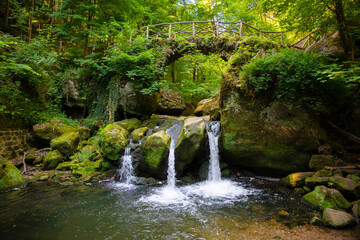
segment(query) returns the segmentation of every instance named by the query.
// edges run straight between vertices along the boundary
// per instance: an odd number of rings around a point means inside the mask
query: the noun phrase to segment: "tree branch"
[[[325,0],[321,0],[321,2],[323,2],[328,9],[334,12],[335,12],[335,9],[331,8],[331,7]]]
[[[325,121],[340,133],[345,136],[346,136],[351,140],[357,143],[360,143],[360,138],[340,128],[336,126],[336,125],[329,121]]]

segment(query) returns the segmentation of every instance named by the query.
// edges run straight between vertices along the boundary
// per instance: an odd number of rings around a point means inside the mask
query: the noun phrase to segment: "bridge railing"
[[[141,36],[147,39],[159,38],[174,39],[179,37],[188,38],[192,38],[213,36],[218,37],[222,36],[225,37],[239,37],[255,35],[262,36],[272,40],[277,41],[283,46],[284,44],[284,37],[283,32],[273,31],[266,31],[258,29],[242,21],[234,22],[210,21],[189,21],[185,22],[181,22],[163,23],[145,26],[141,28],[138,32],[133,35],[130,40],[135,38],[137,36]]]

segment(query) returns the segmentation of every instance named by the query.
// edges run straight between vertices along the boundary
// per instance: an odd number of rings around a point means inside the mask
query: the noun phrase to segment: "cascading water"
[[[120,180],[126,184],[131,184],[134,179],[135,179],[133,165],[132,166],[131,148],[133,143],[131,139],[130,140],[129,144],[125,149],[125,151],[123,156],[122,157],[122,166],[120,170],[119,169]]]
[[[206,122],[206,128],[208,136],[209,141],[210,155],[209,164],[208,181],[212,181],[217,182],[221,181],[221,172],[219,160],[219,154],[218,141],[220,130],[220,122]]]
[[[177,138],[179,134],[182,127],[182,122],[180,122],[171,127],[172,128],[167,129],[166,133],[171,137],[171,141],[169,151],[167,177],[167,186],[171,188],[175,188],[176,179],[175,164],[175,150]]]

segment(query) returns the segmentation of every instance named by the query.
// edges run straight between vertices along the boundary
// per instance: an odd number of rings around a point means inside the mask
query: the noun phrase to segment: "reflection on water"
[[[55,184],[37,183],[20,190],[0,193],[0,231],[1,239],[139,239],[297,239],[359,239],[359,229],[355,228],[347,230],[333,230],[307,225],[307,221],[315,214],[301,204],[297,196],[289,197],[289,192],[278,191],[278,185],[273,186],[264,180],[258,183],[253,179],[242,179],[241,183],[225,182],[220,184],[230,184],[225,188],[232,191],[224,192],[224,185],[210,186],[205,182],[194,185],[180,187],[172,192],[165,187],[149,187],[115,183],[108,183],[90,186],[79,184],[71,186],[62,186]],[[288,211],[290,216],[286,217],[277,215],[280,210]]]

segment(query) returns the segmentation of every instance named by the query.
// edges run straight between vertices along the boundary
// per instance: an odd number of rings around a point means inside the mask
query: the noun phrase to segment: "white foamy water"
[[[218,141],[220,130],[220,122],[206,122],[206,130],[208,135],[210,152],[209,165],[208,177],[208,181],[216,182],[221,181],[221,172],[219,160],[219,154]]]
[[[182,127],[183,122],[180,122],[176,124],[168,129],[167,129],[166,133],[171,137],[171,141],[169,151],[167,177],[167,186],[171,188],[175,188],[176,179],[175,164],[175,150],[177,138],[179,134]]]
[[[131,147],[133,143],[131,139],[130,140],[129,144],[125,149],[125,150],[124,154],[121,159],[122,161],[122,166],[120,170],[119,169],[120,180],[126,184],[131,184],[134,179],[135,179],[133,166],[132,163],[131,151]]]
[[[156,205],[167,206],[171,205],[181,207],[187,206],[192,204],[188,196],[187,196],[178,188],[173,187],[169,186],[164,187],[153,190],[155,191],[149,195],[140,198],[139,202],[146,203],[152,205]]]

